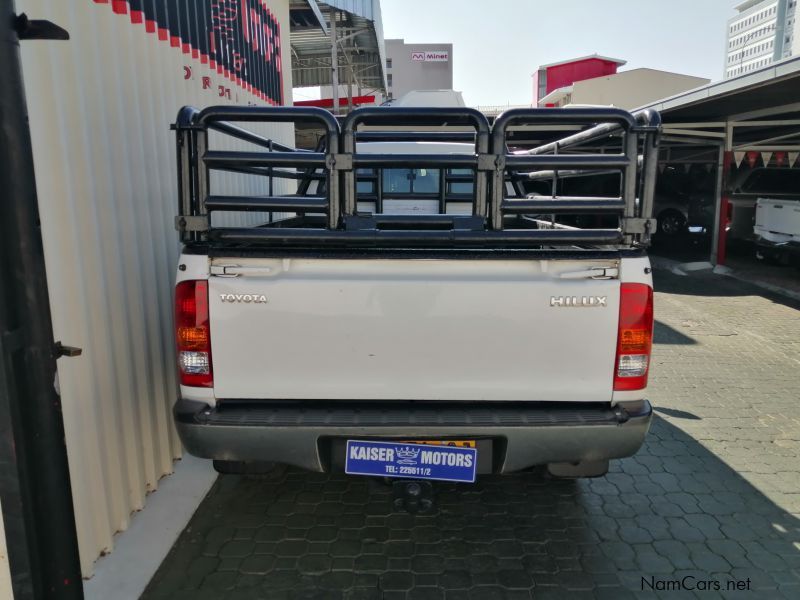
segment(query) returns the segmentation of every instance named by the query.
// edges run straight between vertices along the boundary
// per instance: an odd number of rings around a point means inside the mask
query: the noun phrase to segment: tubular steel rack
[[[214,106],[201,111],[184,106],[176,121],[179,210],[175,223],[183,242],[222,245],[318,247],[539,249],[565,245],[577,248],[646,247],[656,226],[651,217],[661,124],[658,112],[648,111],[633,114],[615,108],[537,109],[511,109],[498,116],[492,125],[483,114],[471,108],[412,108],[374,107],[355,109],[340,122],[328,111],[309,107],[248,107]],[[473,182],[471,198],[472,215],[447,214],[441,201],[439,214],[383,214],[377,201],[375,212],[358,211],[357,183],[371,178],[357,173],[404,168],[441,169],[442,179]],[[233,122],[299,123],[316,125],[324,135],[315,151],[293,149],[243,129]],[[555,195],[559,177],[593,173],[619,173],[621,186],[617,197]],[[472,153],[360,153],[357,143],[373,141],[423,141],[472,142]],[[252,196],[211,195],[209,181],[212,170],[264,176],[266,195]],[[521,128],[576,129],[580,131],[522,151],[509,151],[508,132]],[[211,213],[222,211],[258,211],[270,214],[270,222],[252,227],[212,227]],[[556,215],[618,216],[617,227],[585,229],[559,223]],[[257,151],[209,149],[209,134],[212,130],[258,147]],[[520,194],[519,181],[552,178],[553,195]],[[298,194],[274,195],[274,178],[299,180]],[[271,222],[274,213],[297,213],[296,217]],[[471,176],[449,175],[451,169],[468,170]],[[307,194],[310,181],[317,181],[317,195]],[[613,153],[602,146],[611,140],[615,144]]]

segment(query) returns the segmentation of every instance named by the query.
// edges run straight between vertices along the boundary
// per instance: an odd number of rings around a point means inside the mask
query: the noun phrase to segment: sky
[[[719,80],[724,70],[726,21],[736,13],[734,9],[740,0],[381,0],[385,39],[403,38],[408,43],[453,43],[454,89],[462,91],[467,105],[531,104],[533,92],[531,75],[540,65],[595,53],[628,61],[621,70],[645,67]]]

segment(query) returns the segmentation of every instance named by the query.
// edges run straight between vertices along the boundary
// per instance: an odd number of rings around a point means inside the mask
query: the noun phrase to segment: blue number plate
[[[472,448],[426,445],[410,443],[347,440],[345,472],[349,474],[449,481],[456,482],[474,482],[476,474],[477,450]]]

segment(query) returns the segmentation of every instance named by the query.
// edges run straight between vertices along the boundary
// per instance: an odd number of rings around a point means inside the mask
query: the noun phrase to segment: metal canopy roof
[[[360,87],[363,93],[374,90],[386,93],[386,85],[384,68],[385,54],[380,5],[379,0],[329,0],[325,2],[314,0],[290,0],[290,40],[292,55],[293,87],[332,85],[332,67],[330,26],[331,10],[336,12],[336,31],[339,48],[338,57],[339,82],[344,85],[348,84],[350,71],[352,69],[354,85]]]
[[[720,122],[728,120],[739,120],[779,115],[784,118],[800,112],[800,57],[794,57],[776,63],[768,67],[737,77],[706,85],[642,107],[655,109],[660,111],[665,122]]]

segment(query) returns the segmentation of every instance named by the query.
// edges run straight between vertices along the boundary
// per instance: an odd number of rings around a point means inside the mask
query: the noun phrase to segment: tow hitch
[[[392,482],[394,500],[393,503],[395,510],[408,512],[413,514],[430,512],[434,507],[434,498],[433,487],[430,481],[406,480],[401,480]]]

